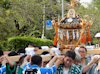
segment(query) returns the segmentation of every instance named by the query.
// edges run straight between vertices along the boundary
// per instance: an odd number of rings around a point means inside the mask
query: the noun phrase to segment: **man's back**
[[[36,74],[54,74],[56,71],[56,66],[53,66],[49,68],[39,68],[39,66],[37,65],[30,65],[30,63],[28,63],[24,66],[23,70],[23,74],[25,74],[26,70],[28,74],[29,71],[27,71],[33,69],[34,71],[34,69],[38,70]],[[30,73],[31,73],[31,72],[30,71]]]

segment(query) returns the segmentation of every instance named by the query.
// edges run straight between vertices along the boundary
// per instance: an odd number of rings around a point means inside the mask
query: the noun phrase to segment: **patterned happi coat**
[[[80,74],[80,69],[74,64],[72,64],[69,69],[68,74]],[[59,65],[58,70],[57,68],[56,74],[63,74],[63,72],[64,64],[60,64],[62,65]]]

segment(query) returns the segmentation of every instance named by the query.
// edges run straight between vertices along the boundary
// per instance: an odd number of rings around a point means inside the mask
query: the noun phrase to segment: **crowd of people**
[[[36,51],[40,50],[38,49],[43,49],[39,46],[35,46],[34,44],[30,44],[24,49],[20,49],[16,52],[11,52],[7,55],[4,55],[3,51],[1,49],[0,52],[0,74],[100,74],[100,55],[95,55],[91,57],[91,60],[88,60],[87,55],[87,49],[83,46],[80,47],[78,51],[79,52],[75,52],[71,50],[69,50],[63,55],[62,56],[60,50],[56,46],[50,45],[50,53],[46,51],[45,51],[40,55],[36,55],[35,52]],[[41,55],[45,55],[48,54],[53,56],[51,60],[47,63],[45,67],[44,67],[42,63],[42,59]],[[17,55],[22,55],[19,59],[19,61],[15,62],[9,57],[11,56],[15,56]],[[53,50],[54,49],[56,50]]]

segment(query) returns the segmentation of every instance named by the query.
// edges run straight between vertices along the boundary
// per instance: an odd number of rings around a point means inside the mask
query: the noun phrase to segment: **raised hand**
[[[60,64],[63,64],[64,60],[64,56],[59,56],[58,59],[57,58],[55,65],[57,69]]]
[[[100,55],[94,55],[91,59],[91,61],[89,62],[93,63],[97,62],[100,57]]]
[[[1,56],[0,59],[0,63],[3,61],[4,57]]]
[[[24,63],[26,61],[29,61],[31,59],[31,55],[27,55],[24,59]]]
[[[4,57],[6,56],[2,56],[2,58],[1,56],[2,62],[1,61],[2,65],[5,65],[7,62],[6,58]]]
[[[58,56],[58,58],[56,62],[56,63],[61,64],[63,64],[64,60],[64,56]]]

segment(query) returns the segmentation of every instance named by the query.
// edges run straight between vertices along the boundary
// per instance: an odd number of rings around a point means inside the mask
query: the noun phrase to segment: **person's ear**
[[[29,64],[34,65],[32,63]]]
[[[41,67],[42,67],[42,63],[38,66]]]

